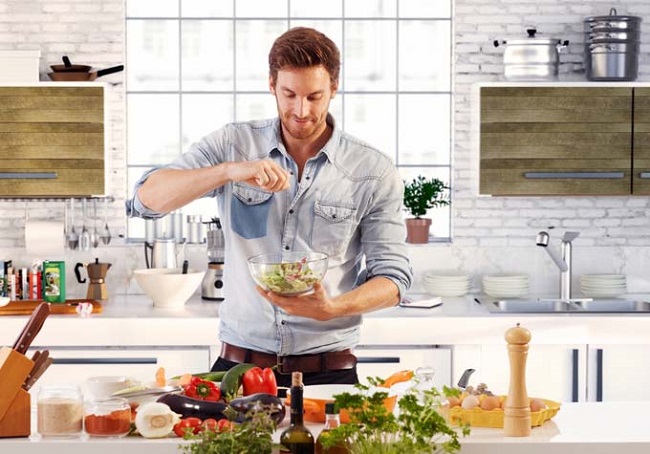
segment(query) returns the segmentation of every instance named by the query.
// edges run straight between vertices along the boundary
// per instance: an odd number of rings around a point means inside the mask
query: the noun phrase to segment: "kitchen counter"
[[[501,429],[474,428],[470,436],[461,440],[462,454],[519,454],[523,452],[530,454],[608,454],[615,452],[622,454],[644,454],[650,451],[650,434],[643,426],[650,402],[628,402],[624,403],[587,403],[563,404],[561,410],[554,418],[543,425],[532,430],[531,436],[514,438],[504,436]],[[148,440],[138,437],[129,437],[121,439],[103,439],[85,438],[74,440],[50,440],[34,437],[18,439],[0,439],[0,452],[9,453],[19,452],[23,454],[84,454],[91,452],[98,454],[144,454],[148,453],[163,454],[181,453],[177,446],[187,442],[174,438],[158,440]],[[276,442],[279,434],[287,425],[286,419],[275,434]],[[316,434],[321,430],[322,425],[311,425],[312,432]]]

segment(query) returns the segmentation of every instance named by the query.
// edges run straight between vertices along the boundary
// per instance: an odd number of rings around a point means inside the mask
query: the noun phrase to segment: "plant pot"
[[[407,242],[417,244],[424,244],[428,243],[429,231],[432,220],[428,218],[410,218],[406,219],[407,235]]]

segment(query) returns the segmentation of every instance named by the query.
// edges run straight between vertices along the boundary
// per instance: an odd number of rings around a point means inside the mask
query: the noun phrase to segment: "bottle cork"
[[[302,372],[293,372],[292,375],[292,387],[301,387],[302,385]]]
[[[505,334],[505,339],[508,343],[508,347],[510,367],[510,379],[509,392],[505,403],[504,412],[504,435],[514,437],[522,437],[529,436],[531,432],[531,416],[529,400],[527,395],[525,373],[527,356],[531,334],[527,329],[522,327],[517,323],[516,327],[508,329]]]

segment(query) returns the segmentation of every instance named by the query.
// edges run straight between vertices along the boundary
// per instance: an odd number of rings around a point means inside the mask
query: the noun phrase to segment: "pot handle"
[[[494,47],[499,47],[501,45],[506,45],[507,43],[508,42],[504,41],[499,42],[498,40],[494,40],[493,43]]]
[[[558,51],[559,51],[564,48],[568,47],[569,43],[569,40],[564,40],[566,41],[558,41],[558,43],[556,47]]]
[[[83,265],[85,264],[78,262],[75,267],[74,270],[78,283],[85,283],[86,281],[85,277],[84,279],[81,278],[80,269],[80,268],[85,266]]]

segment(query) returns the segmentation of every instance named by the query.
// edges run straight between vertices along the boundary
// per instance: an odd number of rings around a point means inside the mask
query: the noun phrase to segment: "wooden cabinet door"
[[[634,129],[633,152],[633,188],[632,193],[635,195],[650,195],[650,88],[634,88]]]
[[[582,87],[481,87],[480,95],[480,193],[494,195],[626,195],[631,193],[632,88],[612,87],[596,88]]]
[[[104,153],[105,149],[104,124],[104,86],[79,87],[25,86],[21,87],[3,86],[0,90],[0,197],[49,197],[101,195],[105,193]]]

